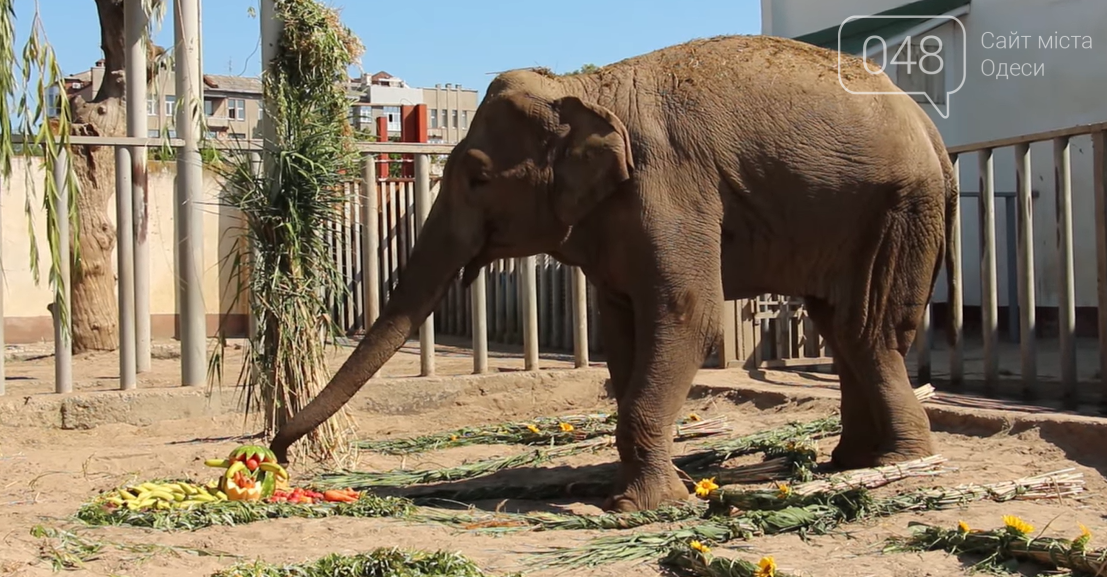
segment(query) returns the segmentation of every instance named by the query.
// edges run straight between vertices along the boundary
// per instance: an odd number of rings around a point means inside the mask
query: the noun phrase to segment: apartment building
[[[401,106],[426,104],[428,112],[428,142],[456,143],[467,133],[469,122],[479,103],[477,90],[464,88],[458,84],[437,84],[432,88],[411,87],[405,81],[381,70],[375,74],[350,79],[346,87],[352,108],[350,119],[355,129],[376,135],[376,118],[387,117],[387,138],[401,135]],[[259,122],[263,115],[262,85],[259,78],[205,74],[203,78],[204,110],[208,138],[219,139],[260,138]],[[147,107],[149,136],[153,138],[160,137],[164,128],[170,137],[176,137],[174,126],[177,104],[173,70],[163,70],[148,92]],[[70,96],[79,95],[88,100],[93,97],[104,75],[103,59],[88,70],[65,78],[66,90]]]
[[[401,106],[426,104],[428,112],[428,141],[438,143],[456,143],[467,133],[469,122],[479,103],[477,90],[464,88],[458,84],[436,84],[434,88],[418,88],[409,86],[406,82],[384,71],[371,75],[365,75],[350,81],[349,92],[352,103],[352,121],[356,129],[376,133],[376,118],[387,117],[388,136],[399,136],[401,131]]]
[[[208,139],[240,139],[261,137],[258,127],[263,112],[261,79],[249,77],[205,74],[203,78],[204,110]],[[148,91],[147,105],[148,133],[151,138],[161,137],[163,127],[170,137],[176,136],[174,124],[178,102],[175,93],[175,82],[172,70],[163,70]],[[79,95],[88,101],[93,97],[104,75],[103,59],[88,70],[65,78],[66,90],[70,96]]]

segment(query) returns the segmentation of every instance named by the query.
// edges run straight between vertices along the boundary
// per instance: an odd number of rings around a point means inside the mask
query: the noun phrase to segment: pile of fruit
[[[187,509],[206,503],[228,500],[228,496],[213,482],[203,485],[198,485],[186,482],[166,482],[162,483],[146,482],[141,484],[124,487],[104,495],[104,501],[109,504],[135,510],[154,508],[159,510],[176,509]]]
[[[247,501],[309,505],[324,502],[356,502],[360,497],[359,493],[350,489],[320,492],[289,486],[289,474],[276,460],[275,456],[268,448],[255,445],[245,445],[235,448],[226,459],[210,459],[204,462],[206,466],[226,469],[218,478],[201,485],[185,481],[173,482],[149,482],[127,486],[105,494],[101,499],[108,507],[125,507],[133,511],[148,510],[190,509],[202,504],[227,501]]]

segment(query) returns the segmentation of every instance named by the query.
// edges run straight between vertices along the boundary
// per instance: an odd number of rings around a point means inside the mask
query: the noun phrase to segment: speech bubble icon
[[[951,108],[951,96],[963,88],[967,74],[967,36],[965,26],[958,17],[951,15],[856,15],[845,18],[838,30],[838,82],[848,93],[862,95],[869,94],[908,95],[921,96],[927,100],[939,116],[948,120]],[[888,66],[896,66],[897,78],[902,67],[906,67],[908,77],[923,84],[922,89],[911,86],[885,90],[853,90],[845,84],[843,72],[843,32],[849,22],[864,22],[853,27],[868,35],[857,52],[850,51],[845,53],[861,57],[864,61],[863,68],[869,74],[887,74]],[[960,47],[953,47],[961,55],[960,80],[954,89],[944,91],[945,110],[941,107],[931,92],[926,90],[927,78],[940,76],[943,81],[941,85],[946,87],[948,78],[945,45],[941,36],[929,32],[942,25],[934,20],[953,21],[960,30],[961,34],[952,33],[953,43],[960,39]],[[919,24],[902,29],[905,19],[922,20]],[[868,59],[880,56],[880,68],[873,68]]]

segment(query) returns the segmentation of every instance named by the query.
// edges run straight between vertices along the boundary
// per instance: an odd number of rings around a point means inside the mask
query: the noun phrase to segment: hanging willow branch
[[[72,114],[66,95],[63,73],[47,38],[36,2],[27,41],[17,57],[15,46],[15,21],[14,0],[0,0],[0,178],[11,180],[13,159],[18,155],[27,159],[26,188],[24,207],[27,220],[32,278],[37,285],[41,279],[40,252],[34,229],[34,206],[37,202],[32,174],[33,158],[42,154],[44,173],[44,195],[41,202],[46,214],[46,234],[50,257],[49,282],[53,291],[64,334],[70,335],[69,304],[60,282],[60,252],[61,240],[58,235],[58,209],[61,186],[68,192],[67,211],[70,229],[74,238],[78,238],[77,187],[76,175],[68,162],[62,182],[58,182],[54,170],[60,154],[70,149],[69,136]],[[13,129],[12,117],[18,117],[18,127]],[[74,241],[72,257],[79,260]],[[57,114],[51,118],[48,113],[53,107]],[[17,150],[16,139],[23,140]]]

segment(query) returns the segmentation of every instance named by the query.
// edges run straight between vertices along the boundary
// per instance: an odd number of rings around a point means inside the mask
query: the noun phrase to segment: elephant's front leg
[[[718,273],[712,274],[696,267],[697,262],[679,271],[666,271],[658,286],[652,282],[649,290],[635,295],[635,351],[633,368],[626,391],[619,401],[619,414],[616,434],[621,466],[620,484],[605,508],[618,511],[649,510],[669,502],[688,499],[688,490],[678,476],[672,463],[673,427],[693,381],[718,333],[722,291]]]
[[[617,402],[621,400],[627,390],[633,369],[635,343],[633,309],[631,301],[625,296],[606,289],[599,289],[597,302],[605,355],[615,398]]]

